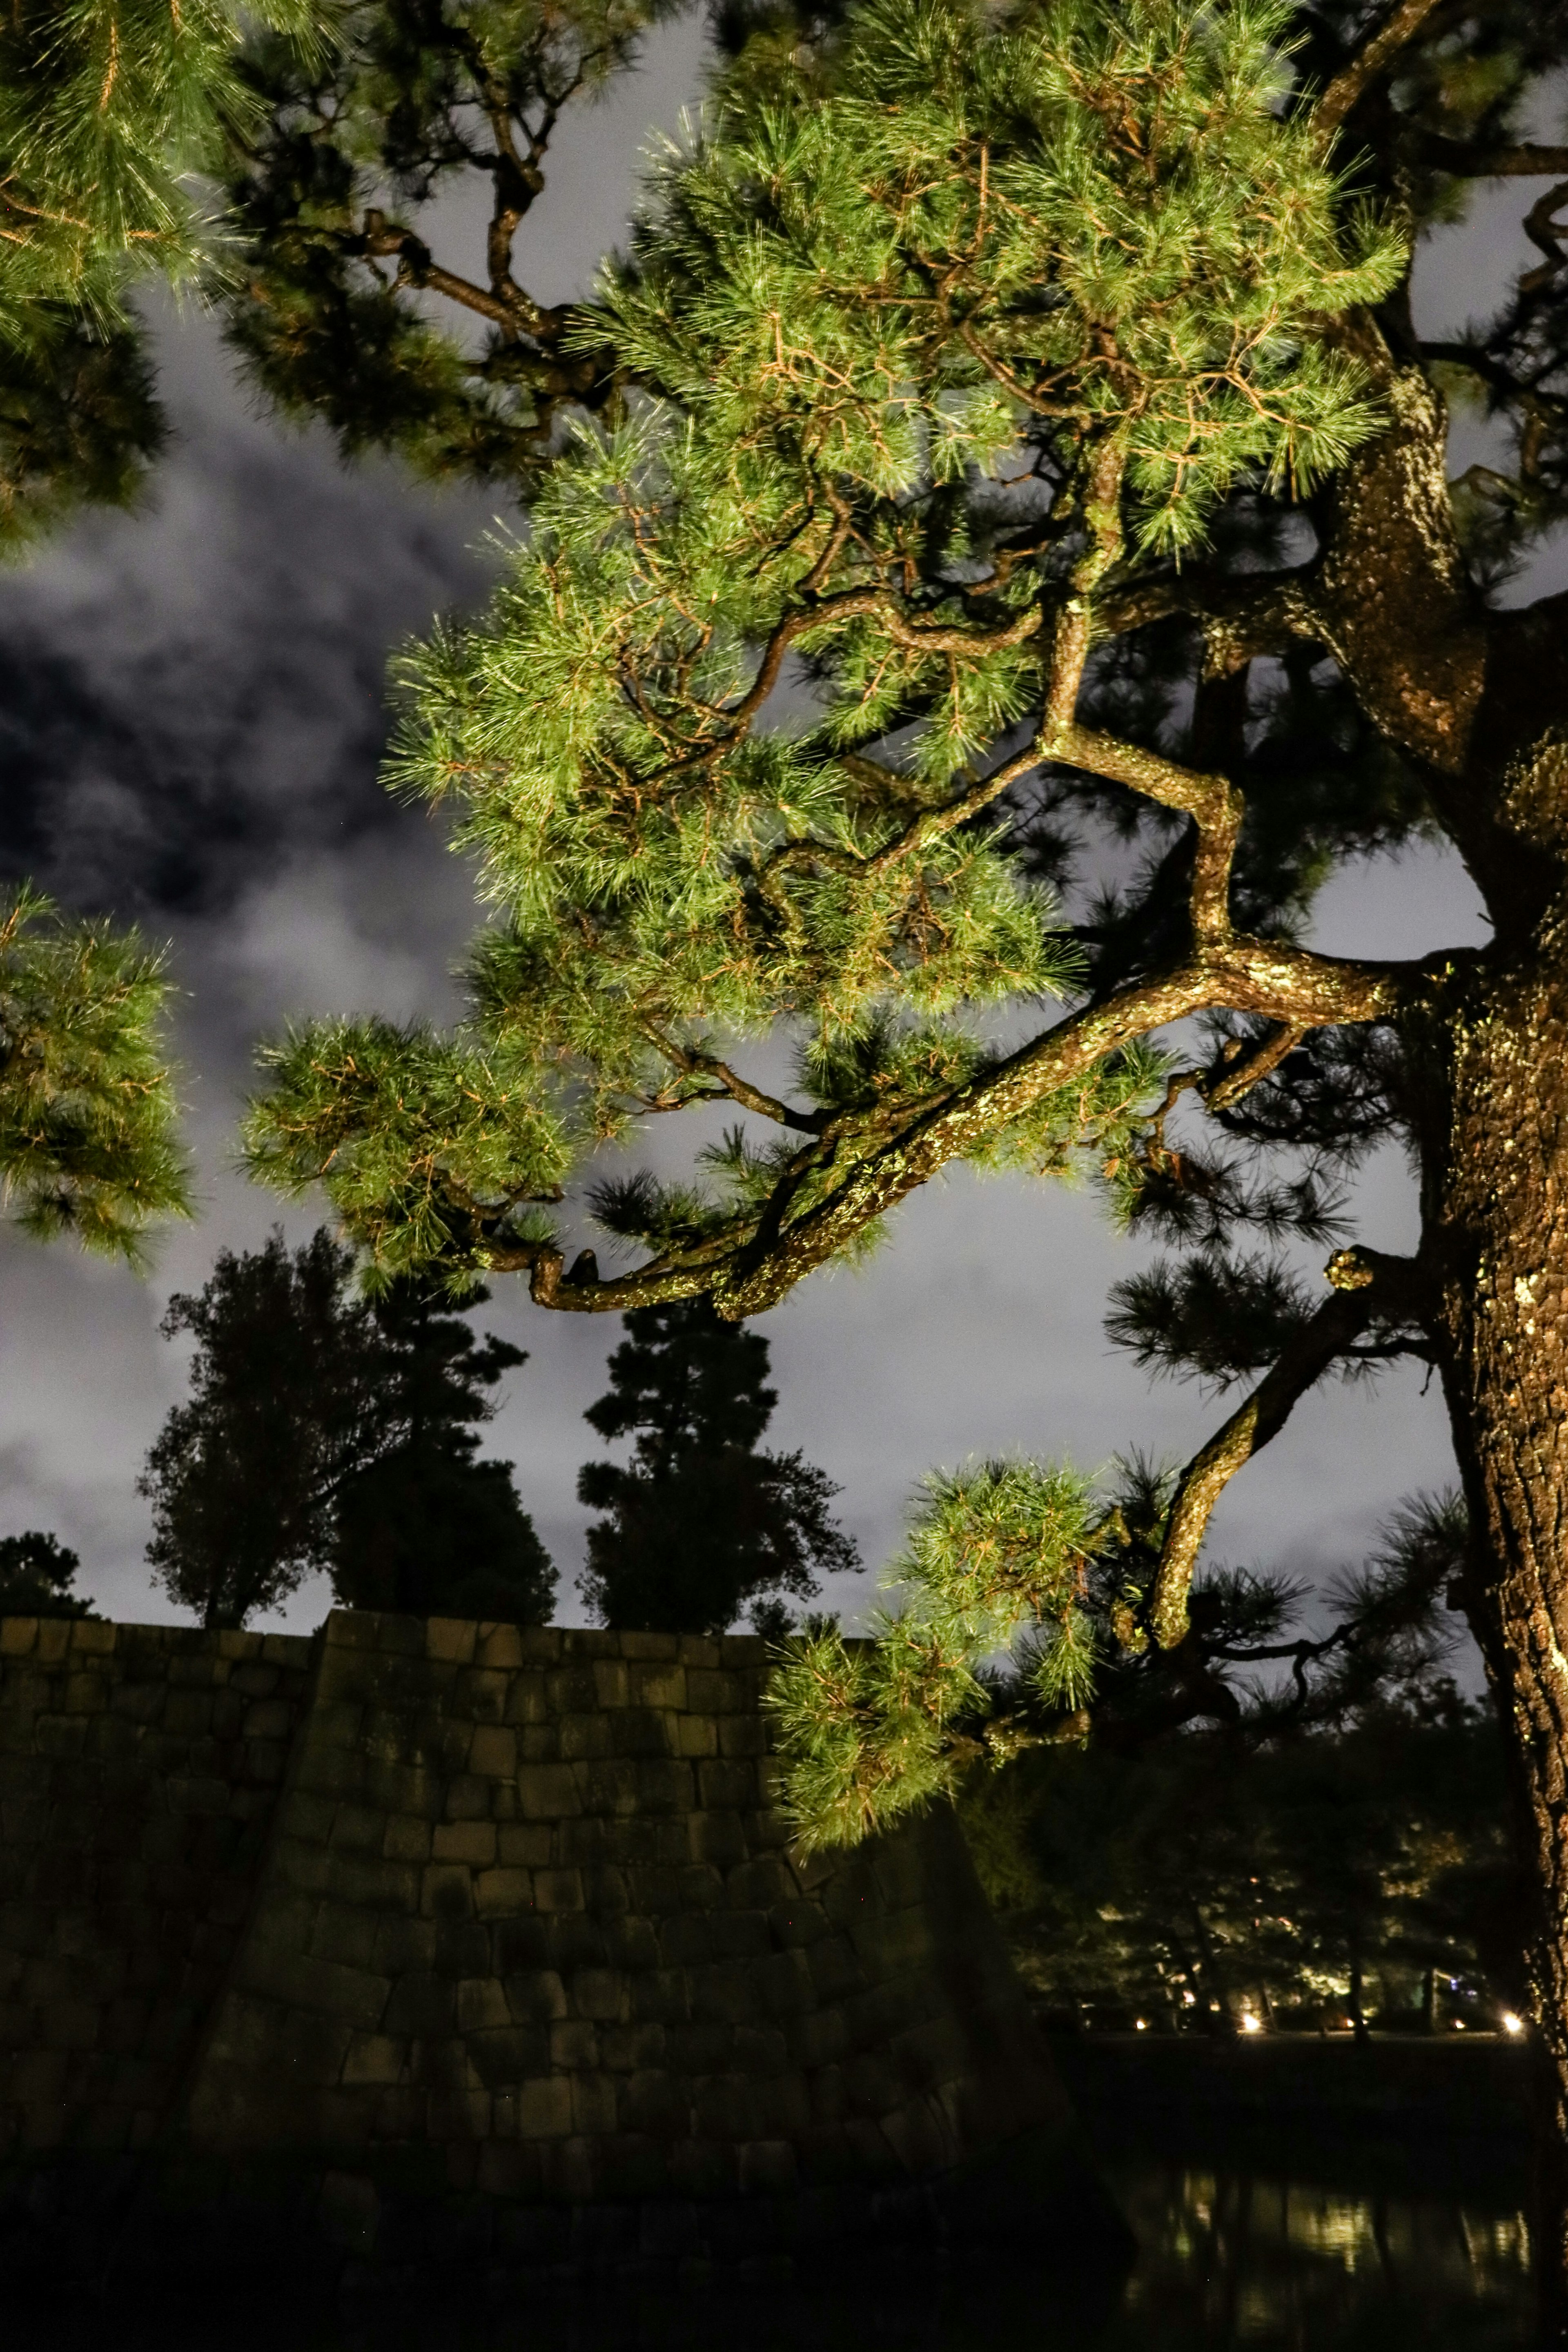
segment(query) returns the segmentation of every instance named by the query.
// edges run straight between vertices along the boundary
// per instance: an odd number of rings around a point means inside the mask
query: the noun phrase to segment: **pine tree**
[[[608,1514],[588,1530],[588,1565],[578,1587],[600,1622],[639,1629],[724,1632],[747,1607],[758,1627],[779,1634],[788,1622],[784,1595],[808,1601],[821,1592],[816,1571],[838,1572],[858,1565],[854,1543],[832,1521],[826,1507],[837,1487],[797,1452],[781,1455],[756,1450],[777,1399],[765,1381],[770,1349],[764,1338],[722,1321],[706,1298],[634,1311],[625,1318],[628,1337],[609,1358],[610,1391],[587,1410],[585,1418],[606,1439],[636,1434],[632,1466],[600,1461],[584,1465],[577,1483],[581,1500]]]
[[[188,1331],[196,1342],[190,1400],[172,1409],[149,1454],[139,1489],[153,1502],[154,1534],[147,1550],[160,1585],[209,1625],[235,1625],[285,1601],[310,1571],[330,1569],[338,1595],[349,1605],[530,1620],[546,1613],[554,1577],[503,1463],[476,1462],[475,1425],[494,1412],[488,1392],[523,1354],[444,1311],[431,1286],[394,1285],[372,1301],[352,1291],[353,1255],[323,1229],[291,1255],[278,1232],[259,1252],[222,1252],[203,1291],[173,1297],[162,1328],[170,1339]]]
[[[53,1534],[32,1530],[0,1538],[0,1617],[84,1618],[95,1614],[89,1603],[70,1591],[80,1560],[78,1554],[61,1544]]]
[[[176,283],[193,281],[213,253],[190,175],[218,162],[226,122],[238,130],[256,110],[237,72],[242,12],[220,0],[18,0],[0,16],[0,556],[14,554],[82,503],[129,504],[166,437],[143,336],[128,298],[154,274]],[[245,14],[311,44],[313,11],[305,0],[268,0]]]
[[[506,1370],[527,1362],[526,1353],[489,1334],[481,1341],[439,1286],[427,1280],[394,1282],[371,1300],[377,1419],[384,1452],[344,1479],[336,1491],[330,1564],[334,1592],[344,1605],[514,1622],[541,1622],[548,1618],[556,1581],[552,1564],[516,1493],[510,1463],[477,1460],[479,1425],[496,1411],[491,1393]],[[482,1287],[464,1303],[470,1308],[485,1303]]]
[[[1524,105],[1568,58],[1563,0],[1290,7],[1282,0],[1025,0],[1004,9],[870,2],[791,45],[773,9],[718,87],[706,130],[658,173],[632,244],[569,339],[610,392],[561,436],[490,613],[408,656],[393,784],[449,805],[506,920],[482,936],[457,1035],[331,1024],[278,1048],[249,1133],[257,1172],[291,1190],[323,1181],[355,1244],[386,1268],[524,1274],[542,1307],[617,1313],[705,1296],[730,1320],[763,1313],[809,1272],[868,1248],[900,1202],[949,1163],[1095,1174],[1114,1211],[1179,1254],[1114,1303],[1114,1330],[1152,1365],[1240,1391],[1162,1511],[1153,1570],[1104,1622],[1119,1652],[1194,1662],[1193,1576],[1217,1496],[1319,1381],[1408,1357],[1432,1365],[1448,1404],[1469,1530],[1452,1591],[1480,1642],[1505,1729],[1531,1864],[1532,2003],[1555,2074],[1560,2158],[1547,2265],[1568,2342],[1568,1847],[1560,1659],[1568,1653],[1568,1465],[1559,1374],[1567,1192],[1563,599],[1502,604],[1510,574],[1568,514],[1568,151],[1525,135]],[[1100,1673],[1079,1600],[1121,1541],[1113,1500],[1065,1469],[1020,1465],[942,1481],[910,1540],[909,1607],[884,1630],[880,1665],[810,1644],[785,1699],[804,1771],[835,1737],[847,1771],[795,1789],[805,1814],[863,1827],[908,1800],[986,1646],[1015,1633],[1043,1643],[1042,1701],[1075,1718]],[[1494,937],[1402,961],[1317,955],[1301,940],[1314,893],[1341,863],[1423,839],[1451,844],[1482,895]],[[1535,254],[1494,316],[1458,341],[1420,341],[1408,293],[1415,239],[1484,180],[1519,179]],[[608,1276],[563,1246],[561,1195],[594,1150],[647,1114],[721,1104],[747,1121],[682,1181],[606,1181],[587,1206],[632,1263]],[[1423,1235],[1402,1259],[1347,1234],[1335,1181],[1390,1137],[1418,1164]],[[1491,418],[1499,461],[1446,480],[1447,400]],[[907,1754],[859,1737],[870,1675],[909,1686]],[[791,1084],[763,1083],[747,1043],[781,1025],[798,1049]],[[1114,880],[1086,904],[1072,875],[1110,839]],[[1293,1270],[1300,1244],[1331,1251],[1321,1290]],[[1175,1021],[1196,1024],[1196,1050],[1157,1045]]]
[[[70,1233],[88,1249],[141,1263],[148,1223],[169,1214],[190,1213],[185,1168],[175,1137],[176,1107],[162,1040],[170,987],[160,957],[147,950],[133,932],[69,920],[40,895],[26,887],[0,899],[0,1192],[16,1202],[15,1223],[38,1240]]]

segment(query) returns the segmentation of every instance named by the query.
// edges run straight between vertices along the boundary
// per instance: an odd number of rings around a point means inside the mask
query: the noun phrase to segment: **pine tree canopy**
[[[237,130],[256,110],[237,73],[242,11],[223,0],[16,0],[0,19],[0,555],[15,552],[83,501],[122,505],[133,498],[165,435],[140,328],[127,302],[132,288],[153,275],[188,282],[211,260],[212,240],[192,175],[220,163],[226,124]],[[311,41],[314,10],[308,0],[264,0],[243,16]]]
[[[170,986],[159,958],[132,933],[65,918],[42,896],[24,887],[0,905],[0,1189],[14,1204],[15,1223],[40,1241],[69,1232],[88,1249],[141,1263],[148,1223],[168,1215],[190,1213],[186,1171],[175,1133],[176,1106],[163,1041]]]
[[[493,913],[469,963],[469,1019],[449,1036],[370,1021],[318,1025],[273,1047],[247,1133],[254,1171],[290,1193],[321,1184],[373,1277],[523,1273],[542,1307],[624,1313],[703,1297],[728,1321],[766,1311],[812,1270],[859,1255],[910,1192],[952,1162],[1097,1182],[1115,1216],[1172,1244],[1173,1257],[1120,1289],[1110,1328],[1152,1369],[1245,1393],[1157,1503],[1130,1561],[1117,1492],[1042,1465],[970,1465],[929,1489],[904,1559],[904,1604],[870,1654],[816,1641],[782,1697],[803,1773],[826,1722],[849,1778],[795,1789],[800,1816],[852,1835],[942,1777],[982,1709],[986,1645],[1037,1644],[1040,1717],[1070,1726],[1123,1657],[1205,1689],[1192,1580],[1219,1494],[1317,1381],[1415,1356],[1442,1374],[1466,1486],[1468,1564],[1453,1576],[1501,1687],[1533,1688],[1542,1648],[1508,1596],[1551,1587],[1568,1639],[1568,1564],[1512,1569],[1538,1541],[1525,1496],[1562,1423],[1543,1335],[1564,1123],[1532,1091],[1561,1061],[1562,744],[1568,706],[1559,606],[1505,604],[1500,592],[1568,509],[1567,150],[1531,140],[1527,112],[1568,56],[1568,6],[1515,0],[1293,8],[1283,0],[1055,0],[794,9],[738,0],[703,122],[656,171],[629,244],[549,346],[584,375],[514,412],[552,430],[519,475],[529,515],[488,613],[405,653],[390,786],[448,813]],[[1444,943],[1409,962],[1320,955],[1305,942],[1314,896],[1342,862],[1439,837],[1462,856],[1496,929],[1491,950]],[[1466,338],[1423,344],[1410,299],[1417,239],[1488,177],[1552,183],[1521,209],[1538,254]],[[1425,1240],[1408,1259],[1356,1242],[1342,1180],[1390,1137],[1421,1160]],[[641,1119],[699,1108],[735,1121],[677,1181],[594,1167]],[[1496,463],[1447,481],[1446,395],[1486,411]],[[610,1270],[566,1237],[579,1203],[616,1254]],[[363,353],[343,310],[335,383]],[[1085,1607],[1102,1572],[1128,1589]]]

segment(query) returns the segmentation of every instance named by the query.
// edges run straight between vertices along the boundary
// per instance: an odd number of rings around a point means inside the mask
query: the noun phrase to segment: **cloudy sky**
[[[439,610],[478,602],[489,578],[484,498],[416,489],[389,464],[343,469],[322,435],[287,430],[256,412],[206,319],[160,317],[164,392],[178,436],[142,514],[90,520],[0,583],[0,871],[31,874],[73,906],[133,918],[172,948],[189,1135],[201,1172],[200,1222],[170,1234],[149,1282],[0,1233],[0,1531],[50,1528],[82,1555],[81,1584],[106,1612],[137,1620],[177,1614],[149,1582],[136,1474],[165,1410],[184,1391],[184,1358],[157,1329],[170,1291],[200,1286],[219,1245],[255,1246],[280,1213],[234,1170],[236,1117],[255,1040],[296,1014],[370,1010],[440,1018],[453,1009],[448,970],[472,923],[468,877],[426,817],[391,806],[376,784],[385,655]],[[895,1545],[906,1501],[921,1470],[976,1453],[1016,1448],[1098,1466],[1126,1447],[1184,1459],[1213,1427],[1215,1409],[1192,1388],[1150,1387],[1100,1328],[1106,1286],[1139,1261],[1085,1194],[960,1174],[914,1198],[868,1270],[810,1282],[765,1321],[781,1401],[770,1442],[802,1448],[842,1483],[841,1508],[873,1573]],[[1215,1521],[1217,1552],[1319,1579],[1362,1558],[1398,1497],[1452,1475],[1441,1404],[1415,1370],[1394,1370],[1376,1389],[1323,1390],[1229,1492]],[[482,1319],[531,1350],[490,1432],[561,1570],[560,1618],[574,1622],[584,1514],[574,1499],[577,1467],[597,1443],[582,1420],[620,1329],[615,1319],[542,1314],[505,1285]],[[699,34],[689,23],[662,37],[641,70],[563,140],[520,275],[547,301],[586,289],[595,257],[618,234],[650,128],[674,128],[701,69]],[[1453,862],[1427,854],[1346,871],[1321,899],[1317,938],[1333,951],[1404,955],[1483,935],[1474,892]],[[1446,330],[1479,310],[1523,245],[1516,224],[1536,191],[1521,183],[1493,191],[1422,257],[1423,325]],[[1385,1249],[1414,1244],[1414,1192],[1396,1154],[1370,1169],[1357,1196],[1358,1236]],[[305,1587],[279,1622],[305,1628],[323,1612],[325,1590]],[[1568,583],[1568,564],[1552,550],[1516,595]],[[870,1575],[832,1596],[852,1614],[868,1598]],[[318,1221],[306,1210],[282,1220],[298,1239]]]

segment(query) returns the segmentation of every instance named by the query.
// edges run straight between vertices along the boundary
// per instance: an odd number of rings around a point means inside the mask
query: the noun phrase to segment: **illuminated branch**
[[[1337,1359],[1352,1350],[1369,1324],[1409,1318],[1420,1299],[1415,1263],[1360,1248],[1337,1252],[1324,1272],[1335,1293],[1287,1346],[1256,1389],[1183,1471],[1168,1521],[1150,1605],[1151,1628],[1161,1648],[1173,1648],[1188,1631],[1187,1601],[1194,1570],[1214,1510],[1231,1478],[1283,1428],[1298,1401],[1312,1388]]]
[[[1342,125],[1373,83],[1393,66],[1402,49],[1411,41],[1437,5],[1438,0],[1401,0],[1381,29],[1371,37],[1330,82],[1313,109],[1311,118],[1321,152],[1326,150]]]

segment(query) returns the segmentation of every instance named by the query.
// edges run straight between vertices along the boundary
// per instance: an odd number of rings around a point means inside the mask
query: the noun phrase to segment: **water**
[[[54,2312],[33,2331],[6,2327],[8,2352],[1521,2352],[1531,2343],[1529,2228],[1514,2194],[1468,2180],[1462,2194],[1388,2194],[1362,2177],[1349,2187],[1320,2163],[1311,2180],[1264,2163],[1202,2164],[1135,2153],[1110,2158],[1104,2168],[1141,2245],[1131,2275],[1067,2293],[1054,2265],[1032,2264],[1024,2247],[1016,2262],[911,2276],[893,2269],[837,2281],[831,2289],[785,2284],[628,2294],[584,2294],[516,2296],[487,2314],[379,2309],[351,2318],[295,2311],[281,2319],[237,2296],[213,2323],[159,2314]]]

